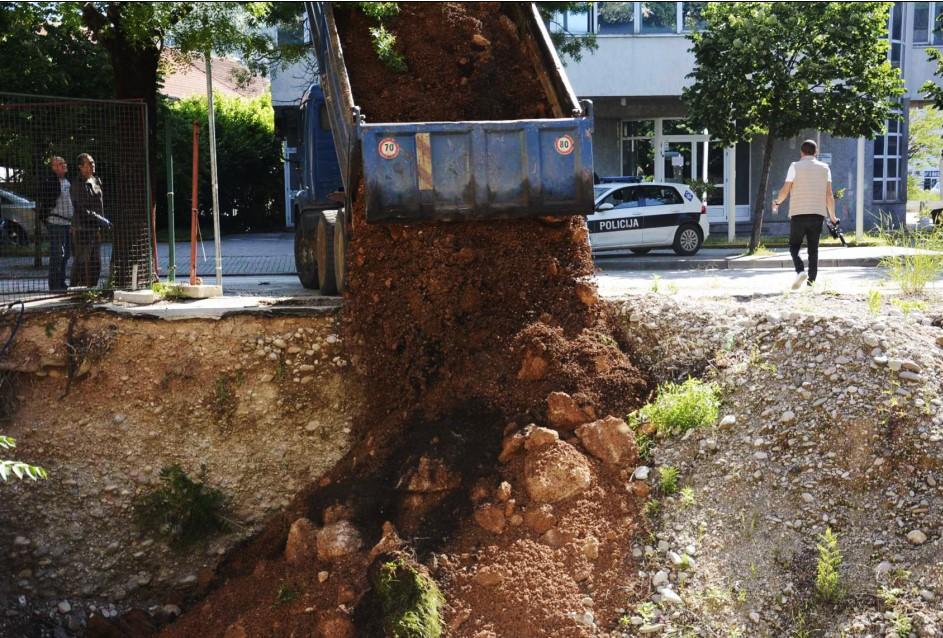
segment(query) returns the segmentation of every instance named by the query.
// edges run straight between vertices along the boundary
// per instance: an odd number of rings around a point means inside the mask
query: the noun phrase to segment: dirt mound
[[[370,122],[444,121],[522,119],[549,117],[551,113],[532,63],[522,61],[517,28],[505,12],[508,8],[497,2],[443,2],[429,3],[401,2],[398,16],[384,19],[384,26],[397,37],[395,48],[406,60],[408,72],[396,73],[380,61],[373,49],[369,30],[379,24],[350,5],[336,4],[335,11],[355,101]]]

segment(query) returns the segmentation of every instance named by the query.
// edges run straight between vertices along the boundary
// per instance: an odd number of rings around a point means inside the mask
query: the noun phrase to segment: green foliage
[[[696,498],[695,493],[693,488],[689,486],[681,488],[680,493],[681,503],[683,507],[687,508],[693,506],[696,502]]]
[[[375,19],[379,21],[398,15],[399,11],[399,6],[397,2],[358,2],[357,7],[367,16]]]
[[[25,478],[28,478],[34,481],[48,478],[47,472],[43,468],[20,462],[0,459],[0,479],[6,482],[11,475],[21,480]],[[5,450],[10,450],[16,447],[15,439],[8,436],[0,435],[0,449]]]
[[[661,508],[661,504],[659,500],[652,498],[646,502],[644,506],[642,511],[644,516],[650,519],[654,517],[659,513]]]
[[[833,533],[829,527],[819,538],[817,546],[818,555],[815,584],[815,591],[818,598],[824,602],[835,603],[841,599],[843,592],[839,571],[842,564],[842,557],[838,543],[838,538]]]
[[[379,58],[388,68],[398,73],[404,73],[408,70],[404,57],[395,49],[396,41],[396,36],[390,32],[382,24],[377,27],[370,29],[371,39],[373,47]]]
[[[666,495],[671,495],[677,492],[679,487],[678,485],[679,471],[676,467],[670,466],[659,466],[659,487],[661,492]]]
[[[893,613],[893,628],[896,638],[909,638],[913,629],[913,624],[909,614],[899,611]]]
[[[869,313],[873,315],[876,315],[880,313],[883,304],[882,293],[878,290],[873,289],[868,291],[868,299],[867,301]]]
[[[295,584],[282,583],[276,593],[276,597],[275,606],[289,603],[296,599],[300,592],[298,586]]]
[[[908,169],[914,169],[924,168],[937,169],[943,150],[943,110],[930,106],[916,108],[911,108],[908,126]]]
[[[435,582],[401,557],[382,563],[376,575],[374,585],[381,604],[385,629],[389,638],[439,638],[443,631],[441,610],[446,602]]]
[[[76,21],[64,21],[59,18],[62,3],[48,2],[0,2],[0,85],[3,91],[74,97],[101,98],[112,98],[114,89],[111,68],[106,52],[89,40],[88,36]]]
[[[134,507],[135,520],[139,527],[166,539],[174,546],[186,546],[204,539],[210,535],[228,529],[229,525],[223,515],[228,501],[222,492],[205,484],[205,467],[201,472],[200,481],[193,481],[178,464],[162,467],[160,474],[161,487],[135,498]]]
[[[638,419],[651,422],[659,436],[665,437],[681,434],[693,428],[709,426],[717,421],[720,405],[720,387],[715,383],[707,383],[698,379],[690,378],[681,384],[670,382],[661,385],[658,390],[656,399],[642,408],[631,416],[632,420]]]
[[[274,112],[269,94],[254,98],[228,97],[215,93],[214,102],[217,135],[219,199],[223,231],[268,228],[281,224],[283,219],[283,179],[280,147],[274,132]],[[175,205],[177,226],[189,228],[192,174],[192,122],[200,123],[199,212],[207,224],[212,212],[212,198],[209,163],[207,102],[206,97],[193,97],[178,101],[164,103],[161,112],[158,137],[163,139],[165,129],[169,126],[174,162]],[[157,166],[159,185],[166,182],[165,144],[159,144]],[[166,220],[166,197],[157,198],[160,220]]]

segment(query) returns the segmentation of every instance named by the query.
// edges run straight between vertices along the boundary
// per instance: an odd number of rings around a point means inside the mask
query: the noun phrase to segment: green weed
[[[910,314],[911,312],[918,311],[922,312],[926,310],[928,306],[926,302],[912,299],[903,299],[895,298],[890,302],[895,306],[901,310],[905,314]]]
[[[296,584],[290,584],[282,583],[277,591],[275,605],[281,605],[289,603],[296,599],[299,595],[299,590]]]
[[[396,36],[390,32],[382,24],[377,27],[370,28],[370,31],[373,47],[381,62],[394,72],[400,73],[404,73],[408,70],[404,57],[395,49],[396,41]]]
[[[666,495],[672,495],[678,491],[678,482],[679,472],[677,468],[672,466],[661,466],[659,469],[659,487],[661,492]]]
[[[815,591],[820,600],[830,603],[837,603],[842,598],[842,586],[839,571],[842,564],[842,558],[838,543],[837,536],[833,534],[830,528],[826,528],[825,532],[820,537],[817,545],[818,557],[815,584]]]
[[[186,546],[206,538],[211,534],[229,529],[230,525],[223,515],[228,501],[222,492],[206,485],[203,481],[205,477],[205,467],[201,473],[201,481],[193,481],[178,464],[162,467],[160,474],[161,487],[136,498],[133,507],[135,520],[140,528],[167,539],[171,545]]]
[[[869,313],[873,315],[876,315],[880,313],[883,303],[882,294],[880,291],[872,289],[868,293],[868,299],[867,301]]]
[[[918,254],[892,256],[884,258],[881,263],[887,270],[890,277],[897,284],[905,295],[917,295],[923,293],[928,285],[939,277],[943,270],[943,254],[939,254],[943,247],[943,230],[935,227],[931,229],[901,230],[895,228],[889,218],[885,217],[882,221],[880,233],[886,242],[891,245],[916,249]]]
[[[708,426],[717,421],[720,405],[720,386],[715,383],[706,383],[697,379],[691,378],[680,384],[669,382],[659,387],[656,399],[630,416],[630,420],[638,420],[652,422],[658,435],[664,437],[682,434],[692,428]]]

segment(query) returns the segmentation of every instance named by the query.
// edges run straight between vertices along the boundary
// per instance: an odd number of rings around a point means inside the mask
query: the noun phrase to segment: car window
[[[639,204],[638,199],[638,189],[635,187],[624,187],[615,190],[599,204],[610,203],[616,209],[636,208]]]
[[[647,185],[639,188],[643,206],[653,206],[683,204],[683,199],[675,188],[668,186]]]

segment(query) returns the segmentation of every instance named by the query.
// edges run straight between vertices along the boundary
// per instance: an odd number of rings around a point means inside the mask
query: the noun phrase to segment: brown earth
[[[634,451],[619,468],[599,464],[572,438],[545,451],[542,464],[575,463],[589,487],[558,503],[541,503],[527,494],[527,464],[521,458],[538,452],[520,449],[528,423],[547,424],[547,396],[555,391],[576,394],[587,414],[621,416],[644,400],[648,387],[620,345],[620,333],[590,279],[593,272],[585,220],[575,216],[551,225],[535,220],[456,224],[366,225],[361,196],[355,197],[349,283],[341,330],[353,363],[368,387],[368,416],[358,425],[359,443],[332,472],[297,501],[291,515],[306,516],[320,529],[336,517],[339,508],[364,537],[363,548],[337,561],[315,559],[302,571],[278,559],[287,535],[287,516],[217,572],[218,589],[163,634],[166,638],[311,635],[383,635],[366,576],[386,521],[394,525],[404,548],[424,564],[446,593],[448,636],[590,636],[593,627],[612,628],[633,584],[630,539],[641,519],[635,494],[625,491]],[[445,120],[540,117],[551,108],[531,70],[523,67],[501,3],[400,3],[401,14],[389,23],[410,71],[397,76],[377,62],[366,31],[373,23],[353,9],[337,12],[355,99],[372,121]],[[278,583],[299,580],[297,599],[275,605]],[[323,583],[312,575],[331,573]]]

